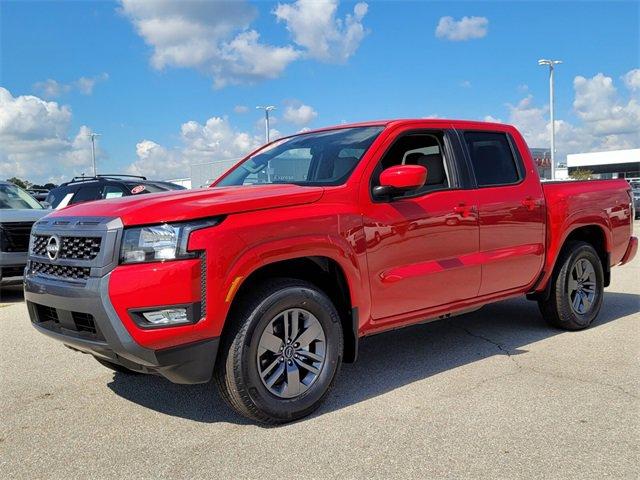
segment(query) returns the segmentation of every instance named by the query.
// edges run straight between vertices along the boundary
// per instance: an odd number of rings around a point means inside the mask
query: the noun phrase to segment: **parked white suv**
[[[13,184],[8,182],[0,181],[0,286],[20,282],[26,265],[31,228],[34,222],[46,215],[51,210],[46,210],[43,206],[25,191]]]

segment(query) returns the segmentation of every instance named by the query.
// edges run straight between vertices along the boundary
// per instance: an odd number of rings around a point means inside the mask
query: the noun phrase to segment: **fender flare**
[[[535,287],[532,297],[546,299],[550,292],[551,280],[556,269],[558,260],[562,249],[573,232],[581,228],[588,227],[597,227],[603,232],[605,252],[607,259],[611,250],[612,240],[612,228],[610,220],[604,211],[596,213],[580,210],[567,217],[560,228],[563,233],[559,240],[550,239],[547,245],[547,253],[548,257],[541,277]],[[609,261],[603,263],[603,268],[607,276],[610,269]]]

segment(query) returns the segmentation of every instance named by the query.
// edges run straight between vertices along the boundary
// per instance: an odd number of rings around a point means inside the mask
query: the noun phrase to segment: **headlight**
[[[218,224],[220,219],[208,219],[203,221],[184,223],[166,224],[129,228],[124,230],[120,258],[121,263],[135,263],[161,261],[190,258],[194,258],[198,253],[194,252],[188,252],[187,247],[190,233],[195,230],[212,226]]]

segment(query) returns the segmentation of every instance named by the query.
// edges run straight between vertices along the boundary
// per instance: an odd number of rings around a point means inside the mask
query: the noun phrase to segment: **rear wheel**
[[[223,398],[239,413],[258,422],[276,424],[295,420],[305,416],[317,409],[326,396],[333,384],[342,360],[343,336],[339,315],[331,301],[325,294],[310,283],[292,279],[276,279],[268,281],[245,295],[240,304],[233,312],[231,330],[227,332],[216,367],[215,378]]]
[[[546,321],[556,327],[571,330],[579,330],[588,327],[597,316],[602,304],[604,289],[604,278],[601,260],[593,247],[585,242],[571,242],[564,249],[560,259],[560,267],[552,279],[551,291],[548,299],[538,301],[539,307]]]

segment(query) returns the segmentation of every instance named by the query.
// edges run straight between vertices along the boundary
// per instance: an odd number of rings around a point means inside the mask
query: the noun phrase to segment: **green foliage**
[[[32,184],[29,182],[16,177],[12,177],[8,179],[7,180],[7,181],[16,185],[24,189],[25,189],[29,188]]]
[[[569,175],[569,177],[575,180],[589,180],[593,176],[593,172],[591,170],[578,168],[580,169],[573,170]]]

